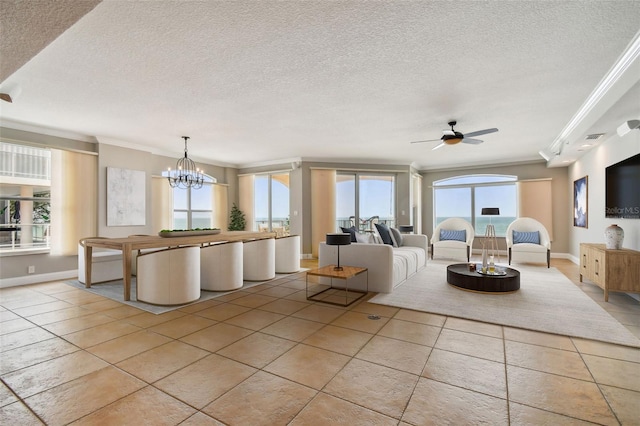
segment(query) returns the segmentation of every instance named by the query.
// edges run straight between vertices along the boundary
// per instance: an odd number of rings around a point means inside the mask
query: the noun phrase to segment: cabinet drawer
[[[590,254],[591,250],[582,244],[580,247],[580,254],[579,273],[583,278],[591,279],[590,272],[591,272],[589,266]]]
[[[603,287],[606,282],[606,274],[605,253],[597,250],[592,250],[590,254],[591,254],[591,259],[590,263],[591,271],[591,277],[592,281],[602,287]]]

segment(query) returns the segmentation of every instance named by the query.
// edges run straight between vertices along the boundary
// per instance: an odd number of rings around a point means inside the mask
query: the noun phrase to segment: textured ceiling
[[[102,0],[64,0],[48,1],[0,0],[0,7],[1,22],[0,29],[0,54],[2,58],[0,62],[0,81],[3,81],[18,69],[83,16],[95,7]]]
[[[2,103],[0,112],[5,126],[36,125],[95,138],[101,142],[153,147],[154,152],[178,156],[183,146],[182,135],[190,136],[189,153],[196,159],[241,166],[294,158],[381,163],[410,164],[426,169],[541,159],[537,152],[551,144],[639,31],[640,11],[637,1],[540,2],[342,1],[288,2],[262,1],[206,2],[105,0],[86,13],[96,2],[75,2],[85,7],[72,15],[84,16],[2,82],[0,88],[19,83],[23,93],[13,104]],[[457,131],[468,132],[496,126],[501,131],[481,137],[486,143],[476,146],[462,144],[431,151],[435,143],[413,144],[409,141],[439,138],[449,119],[458,119]],[[31,38],[42,39],[37,27],[30,29]],[[7,28],[3,12],[2,31],[14,31],[18,24]],[[640,116],[640,105],[633,113]]]

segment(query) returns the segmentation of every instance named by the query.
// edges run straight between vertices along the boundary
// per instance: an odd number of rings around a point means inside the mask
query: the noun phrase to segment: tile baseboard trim
[[[75,270],[71,270],[55,272],[43,274],[33,274],[17,277],[4,279],[0,279],[0,288],[5,288],[26,285],[59,280],[64,280],[72,278],[77,278],[78,274],[78,270],[76,268]]]

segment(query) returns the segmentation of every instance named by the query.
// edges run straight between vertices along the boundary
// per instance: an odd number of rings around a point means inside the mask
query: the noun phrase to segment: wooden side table
[[[365,296],[368,292],[368,268],[349,266],[343,266],[343,270],[338,271],[334,270],[334,265],[328,265],[321,268],[308,271],[306,275],[306,299],[341,306],[348,306]],[[349,289],[349,280],[366,272],[366,291]],[[315,284],[319,287],[324,287],[322,290],[310,293],[309,278],[311,276],[329,278],[330,284]],[[344,281],[344,288],[340,287],[334,287],[333,284],[335,279]],[[342,303],[342,293],[344,289],[344,303]],[[357,297],[352,296],[357,295]]]

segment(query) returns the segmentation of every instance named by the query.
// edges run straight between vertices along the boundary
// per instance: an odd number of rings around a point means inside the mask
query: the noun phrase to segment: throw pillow
[[[371,244],[375,244],[376,242],[373,234],[370,234],[356,233],[356,238],[358,243]]]
[[[466,230],[451,230],[441,229],[440,232],[440,241],[448,240],[452,240],[457,241],[466,242]]]
[[[395,247],[399,247],[403,245],[403,239],[402,235],[398,229],[394,228],[390,228],[391,234],[391,235],[396,243]]]
[[[384,244],[394,245],[390,235],[390,231],[388,227],[384,224],[382,224],[376,223],[375,225],[378,232]]]
[[[527,232],[522,232],[513,230],[513,244],[526,243],[536,244],[540,244],[539,231]]]
[[[351,234],[351,242],[357,242],[356,235],[356,231],[357,231],[355,227],[348,228],[342,227],[340,227],[343,233],[347,233]]]

